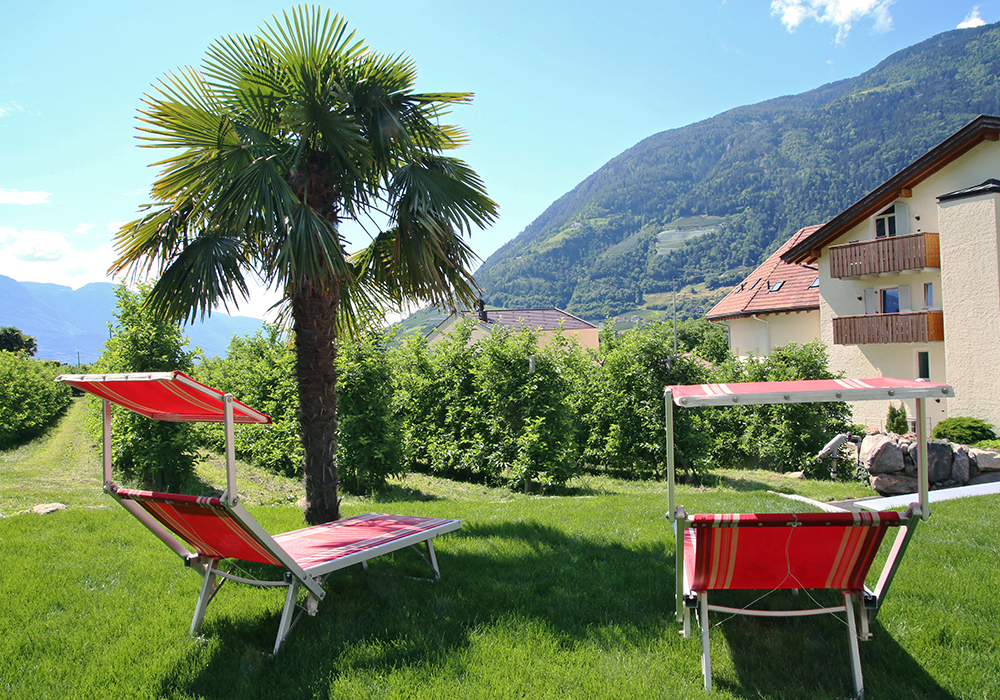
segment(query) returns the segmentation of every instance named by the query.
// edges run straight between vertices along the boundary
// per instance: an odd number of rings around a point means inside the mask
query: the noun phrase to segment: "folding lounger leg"
[[[700,613],[699,615],[702,629],[702,661],[705,691],[710,693],[712,689],[711,673],[710,630],[708,613],[707,592],[699,593]]]
[[[426,540],[430,565],[435,578],[440,578],[440,576],[433,543],[433,538],[431,538]]]
[[[191,636],[197,636],[209,603],[217,590],[215,568],[219,561],[212,559],[207,564],[200,595],[199,596],[190,629]]]
[[[286,580],[290,579],[285,603],[280,622],[273,654],[276,655],[289,632],[292,624],[295,610],[295,606],[300,583],[298,579],[286,573]]]
[[[858,641],[857,627],[855,617],[853,594],[845,592],[844,597],[847,621],[849,630],[849,644],[851,660],[855,691],[855,697],[862,698],[864,694],[862,673]]]

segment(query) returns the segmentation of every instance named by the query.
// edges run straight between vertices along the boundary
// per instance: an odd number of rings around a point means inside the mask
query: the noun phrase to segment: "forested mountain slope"
[[[802,226],[824,222],[980,114],[1000,114],[1000,23],[945,33],[892,55],[867,73],[801,94],[734,109],[704,121],[651,136],[619,155],[550,206],[520,234],[493,254],[475,274],[488,304],[512,308],[556,306],[592,320],[641,306],[647,295],[671,291],[672,278],[705,291],[731,285]]]

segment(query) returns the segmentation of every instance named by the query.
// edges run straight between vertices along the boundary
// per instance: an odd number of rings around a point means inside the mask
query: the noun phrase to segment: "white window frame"
[[[918,348],[914,350],[914,377],[917,379],[926,379],[931,380],[932,374],[931,352],[929,348]],[[921,377],[920,366],[920,357],[922,353],[927,356],[927,377]]]
[[[908,207],[905,203],[897,201],[871,218],[871,239],[890,238],[905,235],[909,232]],[[886,235],[882,236],[878,236],[878,220],[885,220]],[[893,219],[892,226],[893,232],[889,233],[890,226],[889,221],[890,217]]]
[[[879,287],[865,289],[864,295],[865,309],[865,315],[885,313],[883,306],[883,296],[885,291],[894,289],[898,291],[899,307],[898,313],[912,312],[912,303],[910,289],[910,285],[888,285]]]

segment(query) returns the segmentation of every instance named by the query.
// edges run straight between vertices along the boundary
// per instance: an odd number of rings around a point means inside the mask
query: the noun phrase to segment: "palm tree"
[[[463,237],[475,226],[482,229],[495,219],[497,209],[477,175],[461,161],[443,154],[465,142],[465,131],[439,122],[451,105],[471,102],[471,93],[415,93],[416,65],[407,56],[376,54],[355,38],[341,18],[314,7],[296,7],[260,27],[258,35],[220,38],[208,48],[200,71],[188,67],[166,75],[144,99],[139,128],[144,147],[172,149],[169,156],[154,164],[162,168],[141,218],[123,227],[115,238],[117,257],[109,272],[159,276],[147,301],[160,316],[187,321],[247,298],[251,276],[283,292],[282,309],[290,314],[295,341],[307,521],[312,524],[339,519],[338,481],[334,459],[336,448],[336,349],[339,334],[355,330],[382,305],[415,299],[450,306],[473,301],[475,284],[468,267],[474,256]],[[349,256],[339,227],[344,220],[376,219],[388,222],[363,249]]]

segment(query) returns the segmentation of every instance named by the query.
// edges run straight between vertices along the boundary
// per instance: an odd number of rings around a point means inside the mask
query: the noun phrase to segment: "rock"
[[[953,452],[953,458],[951,470],[951,478],[960,484],[968,482],[971,476],[969,455],[966,447],[959,446],[955,446]]]
[[[927,446],[928,464],[928,478],[931,483],[948,480],[952,475],[953,452],[950,443],[944,443],[928,442]]]
[[[992,450],[985,450],[978,448],[971,448],[970,455],[974,456],[978,470],[983,473],[988,472],[995,472],[1000,471],[1000,453]]]
[[[898,444],[892,439],[884,435],[877,434],[865,436],[861,446],[861,463],[868,470],[869,474],[890,474],[903,470],[904,466],[903,456]]]
[[[793,471],[795,472],[790,472],[783,474],[787,478],[800,479],[804,479],[805,475],[804,471]]]
[[[37,514],[47,514],[58,511],[67,509],[66,505],[59,503],[49,503],[47,504],[43,504],[37,505],[31,508],[31,512]]]
[[[872,487],[875,491],[882,495],[898,495],[915,493],[918,487],[917,483],[917,479],[911,477],[888,474],[872,475],[869,480]]]
[[[968,485],[975,485],[1000,482],[1000,472],[987,472],[973,478],[969,481]]]

